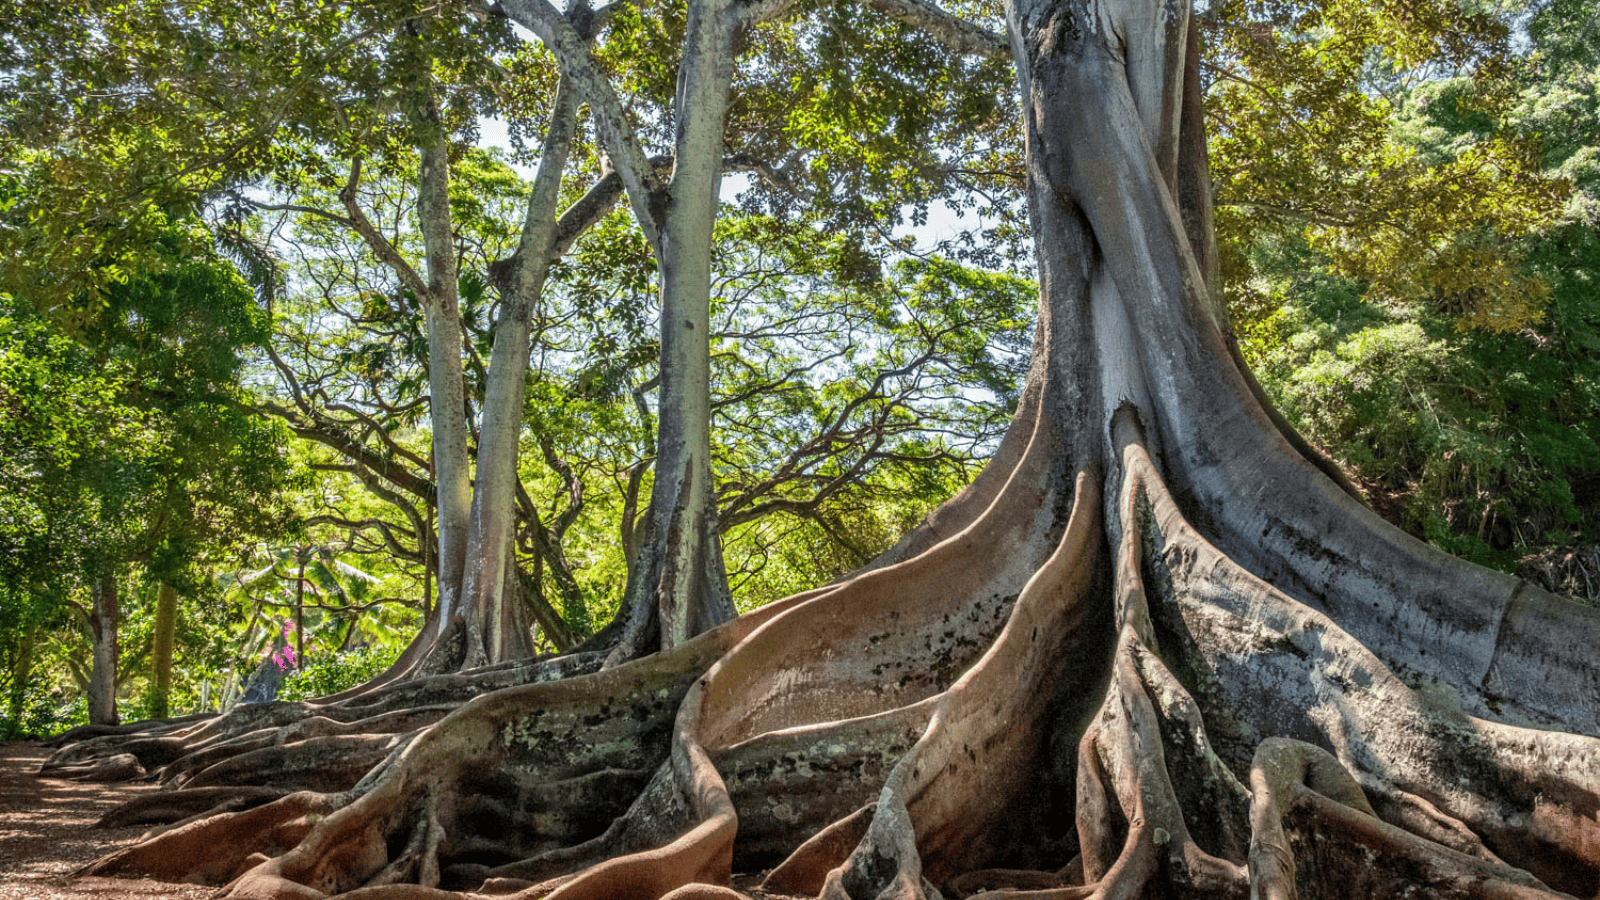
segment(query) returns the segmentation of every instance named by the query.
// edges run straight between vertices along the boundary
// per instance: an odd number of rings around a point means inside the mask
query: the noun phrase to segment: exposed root
[[[1296,893],[1295,855],[1284,822],[1291,808],[1303,807],[1320,839],[1354,843],[1368,852],[1351,858],[1382,869],[1403,865],[1414,886],[1436,896],[1454,896],[1501,900],[1547,900],[1555,895],[1530,874],[1501,864],[1462,854],[1377,819],[1355,780],[1332,755],[1307,743],[1272,737],[1261,744],[1250,776],[1255,796],[1251,812],[1253,836],[1250,857],[1252,897],[1264,900],[1294,900]]]
[[[873,817],[876,805],[868,805],[833,823],[815,834],[793,852],[784,862],[767,874],[762,884],[763,890],[774,893],[813,896],[821,892],[829,872],[840,865],[865,837]]]
[[[1321,769],[1314,773],[1339,801],[1350,803],[1371,819],[1361,830],[1373,836],[1404,832],[1375,818],[1356,784],[1397,791],[1376,804],[1402,820],[1429,819],[1404,841],[1385,846],[1409,848],[1419,884],[1443,885],[1424,856],[1475,858],[1480,876],[1519,889],[1547,878],[1553,888],[1591,896],[1600,885],[1600,822],[1579,811],[1600,809],[1600,741],[1587,737],[1517,728],[1470,718],[1461,712],[1457,697],[1435,686],[1418,691],[1402,683],[1366,648],[1324,617],[1248,574],[1195,533],[1163,489],[1152,491],[1149,533],[1159,550],[1154,563],[1163,572],[1164,626],[1206,699],[1205,718],[1223,727],[1233,759],[1256,744],[1251,734],[1282,734],[1331,752],[1347,785]],[[1532,875],[1502,865],[1501,858],[1530,871]],[[1262,885],[1288,882],[1261,876]],[[1147,458],[1137,464],[1151,472]]]
[[[1444,691],[1414,690],[1324,616],[1256,579],[1201,538],[1171,500],[1130,412],[1117,418],[1117,496],[1103,501],[1097,472],[1078,472],[1064,529],[1060,477],[1029,450],[986,514],[929,553],[791,600],[634,665],[485,694],[411,737],[397,732],[444,711],[371,702],[252,711],[249,721],[281,723],[232,734],[208,721],[158,733],[96,737],[160,748],[179,731],[202,735],[203,749],[169,762],[165,775],[189,786],[122,811],[125,821],[188,820],[96,865],[96,871],[227,881],[231,898],[350,896],[378,900],[440,900],[458,891],[571,900],[737,897],[732,874],[772,867],[762,892],[831,898],[1133,898],[1164,891],[1187,897],[1289,899],[1307,884],[1334,891],[1350,866],[1382,867],[1385,889],[1477,898],[1528,898],[1600,891],[1599,740],[1471,720]],[[319,748],[347,762],[323,792],[274,797],[238,787],[268,769],[320,771]],[[1017,547],[1001,569],[973,565]],[[447,676],[421,693],[414,698],[461,686]],[[1044,559],[1038,535],[1060,533]]]
[[[95,727],[84,740],[66,743],[40,769],[48,777],[70,777],[65,773],[97,766],[110,772],[103,760],[123,754],[133,755],[144,771],[135,772],[123,763],[118,781],[153,773],[165,783],[184,786],[194,774],[247,753],[308,738],[338,735],[398,734],[412,731],[436,721],[476,696],[502,689],[569,678],[598,670],[602,655],[590,653],[516,661],[467,672],[385,683],[381,686],[320,701],[278,702],[237,706],[226,715],[200,716],[127,726]]]
[[[119,753],[73,763],[41,767],[40,776],[88,782],[120,782],[142,778],[147,772],[134,755],[127,753]]]
[[[416,799],[416,817],[419,821],[402,851],[366,883],[365,888],[405,883],[430,888],[438,887],[440,880],[438,849],[444,837],[444,832],[435,809],[435,799],[432,790],[423,790]]]
[[[1362,782],[1377,816],[1395,826],[1414,833],[1461,853],[1499,865],[1505,865],[1504,861],[1487,848],[1480,837],[1459,820],[1446,814],[1425,799],[1368,776]]]
[[[1268,738],[1259,745],[1251,772],[1252,802],[1250,816],[1252,835],[1249,853],[1249,870],[1253,898],[1261,900],[1292,900],[1296,897],[1294,855],[1283,827],[1284,814],[1288,805],[1300,796],[1299,789],[1303,787],[1375,818],[1375,814],[1355,780],[1331,754],[1311,745],[1283,738]]]
[[[987,861],[1001,851],[1012,832],[999,824],[1019,806],[1046,737],[1026,725],[1043,721],[1059,678],[1076,674],[1062,664],[1077,648],[1060,646],[1059,635],[1090,635],[1087,599],[1100,538],[1098,479],[1085,472],[1078,477],[1069,524],[1054,553],[1024,589],[1005,629],[983,658],[940,698],[926,732],[889,775],[866,835],[847,860],[826,876],[822,897],[853,898],[926,896],[924,877],[936,883]],[[934,861],[932,870],[924,872],[924,860]]]
[[[703,682],[691,689],[678,718],[678,731],[669,765],[679,789],[690,798],[692,816],[699,822],[687,833],[663,846],[613,858],[590,868],[549,895],[552,900],[653,900],[683,888],[704,883],[726,888],[731,882],[733,847],[737,826],[737,815],[719,774],[698,742],[692,739],[699,707],[694,694]],[[706,896],[702,890],[683,894],[686,898]]]
[[[84,725],[76,726],[44,742],[43,746],[59,748],[83,743],[101,737],[125,737],[143,734],[165,733],[213,718],[207,714],[196,714],[182,717],[145,720],[114,725]]]
[[[273,897],[300,884],[326,894],[352,890],[378,875],[417,840],[416,831],[442,830],[435,852],[442,868],[451,863],[501,864],[538,854],[552,819],[572,796],[528,789],[609,770],[632,771],[652,764],[666,754],[672,714],[695,676],[755,623],[735,621],[664,654],[593,675],[526,686],[481,697],[422,734],[378,776],[364,780],[365,791],[327,819],[295,851],[255,867],[231,886],[232,897]],[[588,838],[626,810],[628,796],[607,795],[600,810],[589,809]],[[495,847],[496,853],[461,856],[462,848]],[[417,814],[424,809],[438,817],[431,825]],[[449,799],[449,803],[417,801],[423,795]]]
[[[137,797],[110,811],[96,823],[96,828],[117,828],[130,826],[168,823],[214,813],[239,811],[273,801],[285,795],[286,791],[270,787],[246,787],[203,788],[179,792],[164,792]]]
[[[945,894],[959,898],[978,896],[996,898],[1010,896],[1026,896],[1031,892],[1057,891],[1063,888],[1082,887],[1071,883],[1069,874],[1029,870],[989,869],[972,871],[951,879],[945,883]]]
[[[1039,563],[1013,551],[1010,566],[976,574],[962,564],[982,544],[1016,549],[1047,533],[1053,513],[1049,473],[1036,462],[1008,483],[1011,504],[996,504],[984,528],[970,528],[932,553],[791,603],[769,614],[767,624],[743,622],[749,636],[690,688],[678,713],[669,764],[605,833],[581,843],[486,870],[502,884],[535,882],[523,891],[554,889],[553,897],[654,897],[691,885],[729,885],[739,813],[713,756],[745,785],[781,783],[792,769],[768,764],[780,747],[794,747],[781,756],[795,767],[858,766],[840,753],[867,734],[891,744],[927,715],[923,701],[936,695],[983,650],[982,631],[1006,624],[1008,583],[1022,581]],[[480,772],[504,771],[508,762],[490,750],[496,733],[522,716],[549,716],[558,704],[547,692],[490,721],[469,715],[471,706],[425,733],[390,772],[290,856],[264,864],[233,885],[232,896],[268,896],[292,882],[323,890],[345,888],[340,880],[382,870],[388,855],[369,838],[350,835],[357,822],[374,822],[381,835],[417,828],[415,817],[397,812],[424,760],[438,761],[443,752],[429,749],[435,741],[470,742],[472,747],[455,746],[448,758],[473,757]],[[804,660],[826,645],[870,647],[877,669],[807,669]],[[330,870],[318,864],[342,841],[359,860]],[[591,678],[614,678],[652,663],[663,673],[675,667],[666,654]],[[1095,533],[1091,501],[1070,543],[1080,549]],[[461,850],[462,809],[445,826],[449,856]],[[1036,656],[1060,628],[1041,627],[1018,642],[1037,642]],[[827,815],[826,803],[779,813],[774,805],[775,818]],[[536,882],[566,867],[583,870],[558,884]],[[976,614],[987,598],[1000,603],[991,614]],[[478,702],[511,705],[506,692]],[[430,789],[447,791],[440,778],[429,778]],[[754,706],[746,700],[752,690],[766,698]],[[791,729],[784,725],[820,721],[828,724]],[[885,676],[896,670],[906,673],[887,685]],[[549,686],[569,689],[585,678]],[[945,610],[973,613],[960,621]],[[1014,615],[1006,628],[1022,629]],[[593,692],[580,698],[593,708]],[[696,886],[691,892],[723,894]],[[450,869],[466,876],[468,865]]]
[[[387,757],[390,752],[405,742],[407,736],[381,734],[319,737],[282,746],[267,747],[234,757],[208,767],[185,783],[190,788],[251,785],[274,786],[290,790],[309,790],[330,793],[349,789],[368,771]]]
[[[206,818],[168,831],[155,838],[115,852],[92,863],[76,874],[98,876],[141,875],[161,880],[216,884],[225,883],[264,857],[281,854],[299,844],[323,816],[338,806],[338,798],[302,791],[253,809]]]

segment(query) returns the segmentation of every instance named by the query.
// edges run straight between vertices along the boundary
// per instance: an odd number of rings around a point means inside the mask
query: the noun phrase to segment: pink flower
[[[291,642],[294,626],[286,620],[282,624],[282,634],[286,645],[273,653],[268,657],[279,667],[280,671],[287,671],[297,664],[297,655]]]

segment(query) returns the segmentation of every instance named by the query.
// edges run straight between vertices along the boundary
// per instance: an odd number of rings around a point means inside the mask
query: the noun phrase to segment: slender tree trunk
[[[569,88],[558,88],[552,118],[529,202],[510,293],[504,299],[496,329],[483,406],[462,603],[467,619],[468,651],[463,665],[469,667],[519,657],[532,651],[527,633],[509,633],[504,626],[518,618],[511,598],[520,597],[520,586],[515,583],[513,536],[517,490],[517,466],[532,321],[549,269],[560,187],[575,125],[576,103]]]
[[[449,195],[448,137],[438,119],[430,93],[422,120],[427,133],[421,147],[418,192],[419,217],[426,250],[429,295],[425,299],[429,365],[430,414],[437,509],[439,621],[442,628],[459,610],[470,528],[472,500],[467,447],[466,409],[462,365],[462,331],[460,322],[458,280]]]
[[[295,666],[297,670],[303,663],[304,601],[306,560],[303,551],[299,562],[296,585],[295,610],[295,635],[294,640]]]
[[[151,650],[153,678],[153,689],[150,713],[153,718],[164,718],[170,715],[170,696],[172,685],[175,629],[177,616],[177,590],[165,581],[158,585],[157,603]]]
[[[25,703],[38,644],[38,627],[29,625],[13,636],[15,643],[9,666],[10,680],[7,693],[7,716],[14,728],[20,728],[25,710]]]
[[[95,577],[91,584],[90,628],[92,644],[92,666],[88,687],[88,708],[90,725],[115,725],[119,720],[116,703],[116,680],[119,651],[119,606],[117,582],[114,573],[105,573]]]
[[[685,54],[679,68],[675,165],[660,235],[661,323],[661,387],[655,480],[639,557],[632,566],[623,614],[630,617],[610,661],[619,662],[654,650],[671,648],[735,615],[722,558],[710,456],[709,315],[711,249],[720,191],[722,141],[739,23],[728,0],[708,0],[690,4]]]

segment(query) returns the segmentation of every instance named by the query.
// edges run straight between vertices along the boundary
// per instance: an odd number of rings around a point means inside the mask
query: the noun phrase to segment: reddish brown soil
[[[0,900],[118,900],[162,898],[177,900],[201,900],[215,894],[215,888],[143,880],[97,878],[73,879],[70,874],[101,855],[133,842],[144,832],[144,828],[97,829],[92,826],[99,817],[124,800],[158,789],[154,784],[96,784],[39,778],[34,774],[50,752],[35,742],[0,744]]]

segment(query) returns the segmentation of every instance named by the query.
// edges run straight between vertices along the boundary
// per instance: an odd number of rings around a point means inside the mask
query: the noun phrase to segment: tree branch
[[[1005,37],[952,14],[925,0],[864,0],[865,5],[900,21],[919,27],[954,51],[996,60],[1012,61],[1012,54],[1009,44]]]
[[[356,192],[361,176],[362,162],[359,156],[352,160],[350,176],[339,195],[349,215],[349,224],[363,239],[377,256],[394,270],[404,283],[424,303],[431,295],[427,283],[404,258],[389,240],[382,235],[360,207]]]
[[[503,0],[486,8],[491,14],[504,15],[533,32],[558,59],[563,73],[589,107],[602,142],[625,188],[640,224],[653,250],[660,253],[659,230],[665,214],[665,195],[663,183],[646,157],[621,101],[595,60],[588,46],[590,36],[580,34],[571,21],[546,0]]]

